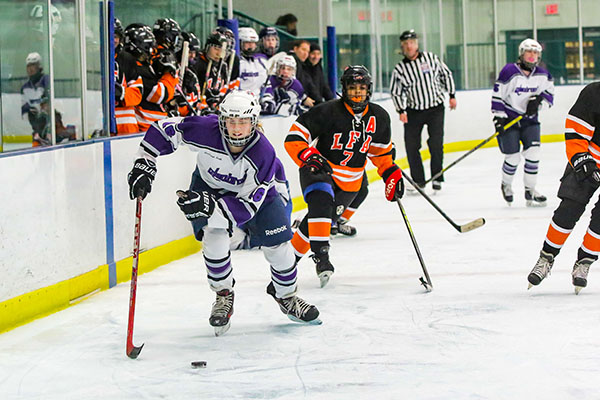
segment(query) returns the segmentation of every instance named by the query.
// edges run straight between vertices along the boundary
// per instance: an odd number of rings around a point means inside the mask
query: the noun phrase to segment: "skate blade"
[[[527,290],[531,289],[534,285],[530,283],[528,283],[528,287]]]
[[[214,328],[215,336],[218,336],[216,337],[223,335],[229,330],[231,324],[230,320],[226,325],[222,326],[215,326]]]
[[[578,286],[574,286],[574,290],[576,295],[578,295],[583,288],[584,287]]]
[[[326,286],[329,281],[330,278],[333,273],[332,271],[325,271],[319,274],[318,275],[318,276],[320,280],[320,287],[322,288]]]
[[[310,325],[321,325],[322,323],[322,321],[318,318],[315,319],[310,321],[304,321],[292,315],[287,314],[289,315],[287,315],[291,321],[303,324]]]

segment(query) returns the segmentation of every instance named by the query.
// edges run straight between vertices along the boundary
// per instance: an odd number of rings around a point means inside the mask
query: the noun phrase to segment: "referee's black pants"
[[[421,134],[424,126],[426,124],[429,136],[427,143],[431,157],[431,176],[433,176],[443,169],[443,147],[444,125],[444,103],[439,105],[425,110],[421,110],[407,109],[408,122],[404,126],[404,139],[411,177],[418,184],[424,184],[425,181],[424,170],[420,153],[421,145]],[[443,183],[443,174],[435,180]]]

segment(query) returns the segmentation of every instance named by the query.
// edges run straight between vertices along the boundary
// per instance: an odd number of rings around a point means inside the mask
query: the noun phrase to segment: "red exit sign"
[[[554,4],[547,4],[545,7],[545,14],[548,15],[558,15],[559,13],[558,8],[558,4],[556,3],[552,3]]]

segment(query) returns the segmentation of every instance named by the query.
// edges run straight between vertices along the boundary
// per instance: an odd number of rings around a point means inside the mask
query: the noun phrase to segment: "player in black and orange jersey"
[[[529,287],[537,285],[549,274],[555,259],[575,225],[585,210],[586,206],[600,185],[600,132],[596,130],[600,127],[597,109],[600,99],[600,81],[585,87],[567,115],[565,126],[566,152],[568,162],[559,187],[558,196],[561,201],[553,216],[538,260],[528,277]],[[590,223],[577,254],[577,258],[572,271],[572,282],[577,293],[586,286],[590,265],[597,260],[600,253],[600,202],[597,202],[592,210]]]
[[[125,135],[140,132],[135,113],[135,107],[141,103],[143,87],[142,79],[137,70],[136,63],[136,58],[129,52],[124,50],[124,45],[125,33],[122,25],[119,19],[115,18],[114,29],[115,65],[115,114],[117,135]],[[142,38],[139,42],[136,37],[136,47],[143,48],[145,45]],[[151,44],[147,45],[151,48]]]
[[[285,141],[286,150],[300,168],[300,181],[304,198],[308,205],[308,214],[301,222],[291,241],[298,260],[311,249],[322,288],[326,285],[334,269],[329,259],[329,238],[332,222],[336,222],[361,189],[367,158],[377,167],[378,174],[385,180],[385,195],[388,200],[392,201],[403,196],[404,188],[401,170],[394,164],[392,156],[391,130],[389,114],[379,105],[369,102],[372,91],[372,81],[368,70],[362,66],[348,66],[341,77],[342,89],[342,98],[318,105],[299,117],[292,125]]]
[[[136,117],[140,131],[146,131],[153,122],[168,117],[163,105],[172,99],[175,91],[175,87],[178,83],[176,63],[168,58],[159,57],[152,59],[156,45],[154,34],[148,25],[132,24],[125,31],[125,50],[133,54],[136,59],[136,67],[143,84],[142,99],[140,103],[136,108]]]

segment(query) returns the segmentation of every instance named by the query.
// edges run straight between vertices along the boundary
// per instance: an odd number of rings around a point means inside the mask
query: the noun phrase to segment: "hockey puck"
[[[192,361],[191,364],[192,367],[195,368],[206,368],[207,364],[207,362],[205,361]]]

